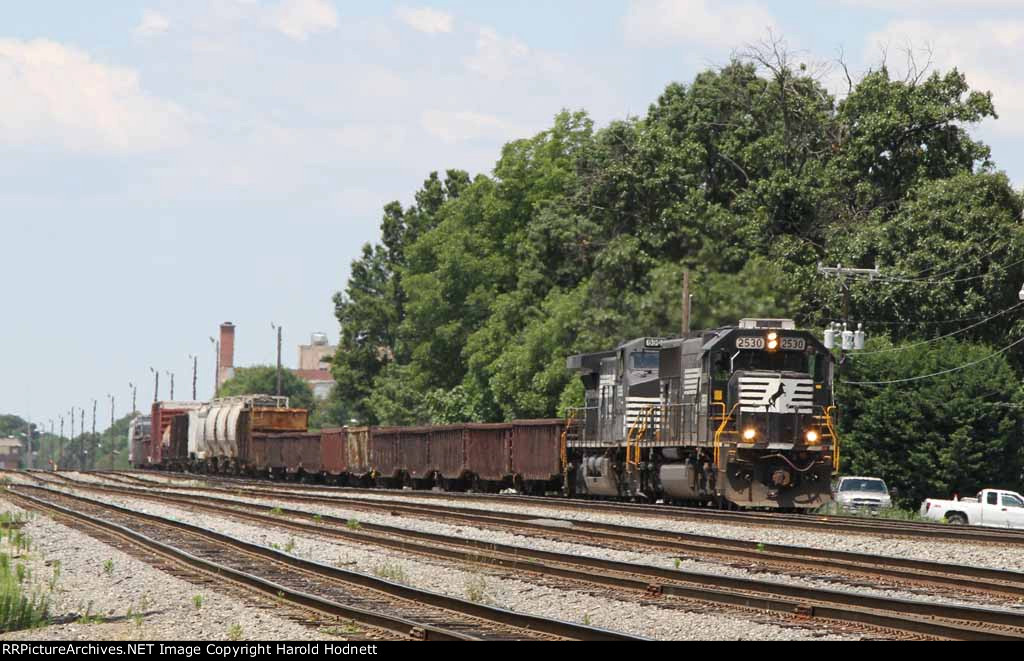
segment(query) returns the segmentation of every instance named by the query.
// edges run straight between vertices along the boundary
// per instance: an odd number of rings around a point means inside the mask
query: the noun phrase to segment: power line
[[[997,271],[1004,271],[1017,265],[1024,264],[1024,257],[1014,262],[1003,265],[996,265],[989,271],[983,274],[950,280],[940,279],[934,277],[926,278],[909,278],[897,276],[880,275],[867,276],[871,281],[891,282],[905,284],[954,284],[973,281],[985,278],[990,276]],[[854,273],[854,277],[859,277],[863,280],[864,275]]]
[[[852,357],[857,358],[862,356],[883,354],[903,351],[940,341],[966,332],[983,325],[991,320],[1024,306],[1024,302],[1020,302],[1013,306],[984,319],[979,322],[945,335],[915,343],[882,350],[859,352]]]
[[[868,386],[877,386],[892,385],[913,382],[945,375],[963,370],[980,364],[1005,353],[1024,342],[1023,336],[1011,344],[981,359],[953,368],[930,374],[907,378],[887,381],[865,382],[855,382],[847,381],[841,382],[845,385]]]

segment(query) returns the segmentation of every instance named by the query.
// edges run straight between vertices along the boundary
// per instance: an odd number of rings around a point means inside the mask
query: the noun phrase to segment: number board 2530
[[[792,337],[782,337],[780,340],[780,346],[782,350],[789,351],[802,351],[806,350],[806,341],[804,338]]]
[[[764,337],[739,337],[736,341],[736,348],[739,350],[761,350],[765,348],[766,342]]]

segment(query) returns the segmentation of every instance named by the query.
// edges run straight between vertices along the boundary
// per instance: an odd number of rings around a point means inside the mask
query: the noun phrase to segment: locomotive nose
[[[783,468],[781,468],[774,471],[772,475],[772,484],[779,487],[787,487],[791,485],[792,481],[792,475],[790,471]]]

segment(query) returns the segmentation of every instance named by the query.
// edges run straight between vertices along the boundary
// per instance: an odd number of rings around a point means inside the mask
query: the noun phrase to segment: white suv
[[[843,477],[837,482],[833,493],[834,501],[841,507],[847,509],[865,509],[876,510],[892,507],[892,501],[886,484],[882,479],[870,477]]]

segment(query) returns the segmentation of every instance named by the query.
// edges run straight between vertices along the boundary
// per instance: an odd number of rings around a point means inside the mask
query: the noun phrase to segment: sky
[[[152,368],[163,372],[160,396],[168,398],[167,371],[176,374],[176,397],[190,396],[191,354],[199,355],[199,398],[211,395],[214,350],[208,339],[225,320],[237,324],[236,365],[274,363],[276,337],[272,322],[284,327],[285,365],[296,366],[297,347],[317,331],[339,336],[332,303],[363,243],[377,241],[381,208],[392,199],[406,203],[430,172],[454,168],[489,173],[504,143],[542,131],[561,108],[586,109],[598,124],[643,114],[667,84],[728,62],[731,54],[774,33],[800,58],[821,67],[823,83],[841,93],[840,53],[854,76],[878,65],[883,53],[898,72],[909,49],[941,71],[957,65],[975,88],[993,92],[1000,118],[972,129],[1019,188],[1024,182],[1024,88],[1013,74],[1024,57],[1024,3],[1020,0],[438,0],[428,3],[332,0],[126,0],[98,3],[39,0],[0,3],[0,299],[7,316],[0,324],[0,413],[17,413],[43,425],[99,400],[99,420],[109,420],[108,394],[114,395],[118,417],[129,410],[129,382],[137,384],[140,407],[153,398]]]

